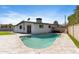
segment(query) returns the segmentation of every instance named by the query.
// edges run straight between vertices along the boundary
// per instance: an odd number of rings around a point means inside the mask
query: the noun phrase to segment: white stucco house
[[[52,24],[46,23],[42,23],[42,18],[36,18],[36,22],[26,21],[22,21],[16,25],[15,24],[14,31],[14,32],[21,33],[29,33],[33,34],[44,33],[48,33],[52,31],[52,27],[54,27],[54,25]]]

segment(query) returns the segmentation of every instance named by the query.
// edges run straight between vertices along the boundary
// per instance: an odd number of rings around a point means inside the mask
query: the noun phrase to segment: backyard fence
[[[75,25],[69,26],[68,29],[69,34],[70,34],[79,41],[79,24],[77,24]]]

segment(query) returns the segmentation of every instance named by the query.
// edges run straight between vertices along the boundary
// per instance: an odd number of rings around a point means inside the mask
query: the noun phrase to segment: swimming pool
[[[25,45],[30,48],[34,48],[38,49],[41,48],[45,48],[52,45],[55,40],[60,37],[60,34],[53,34],[49,33],[51,34],[42,34],[34,35],[26,36],[22,36],[20,37],[22,41],[24,44]]]

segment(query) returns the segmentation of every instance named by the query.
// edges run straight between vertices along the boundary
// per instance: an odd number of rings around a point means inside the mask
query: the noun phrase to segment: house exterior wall
[[[50,29],[48,24],[43,24],[43,28],[40,28],[39,26],[40,24],[28,23],[22,23],[20,24],[16,26],[15,25],[14,32],[25,33],[27,33],[27,25],[31,25],[31,32],[32,34],[45,33],[51,32],[51,27]],[[19,26],[21,26],[25,28],[26,29],[21,28],[23,29],[19,29]]]
[[[39,25],[41,24],[33,24],[32,27],[32,34],[42,33],[46,33],[51,32],[51,28],[49,28],[49,25],[47,25],[43,24],[43,28],[40,28]]]
[[[25,29],[23,29],[25,27],[24,23],[22,23],[14,27],[14,32],[25,33],[26,33]],[[22,29],[21,29],[18,27],[22,26]]]
[[[31,25],[31,29],[32,27],[32,23],[22,23],[14,27],[14,32],[23,33],[27,33],[27,25]],[[22,29],[18,28],[21,26],[22,26]]]
[[[27,26],[30,25],[31,25],[31,30],[32,32],[32,28],[33,24],[31,23],[25,23],[25,31],[27,34]]]

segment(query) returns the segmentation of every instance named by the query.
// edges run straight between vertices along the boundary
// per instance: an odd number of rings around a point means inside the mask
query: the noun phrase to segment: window
[[[39,25],[39,28],[43,28],[43,25]]]
[[[11,28],[11,26],[8,27]]]
[[[19,29],[22,29],[22,26],[20,24]]]
[[[51,28],[50,24],[48,27]]]

